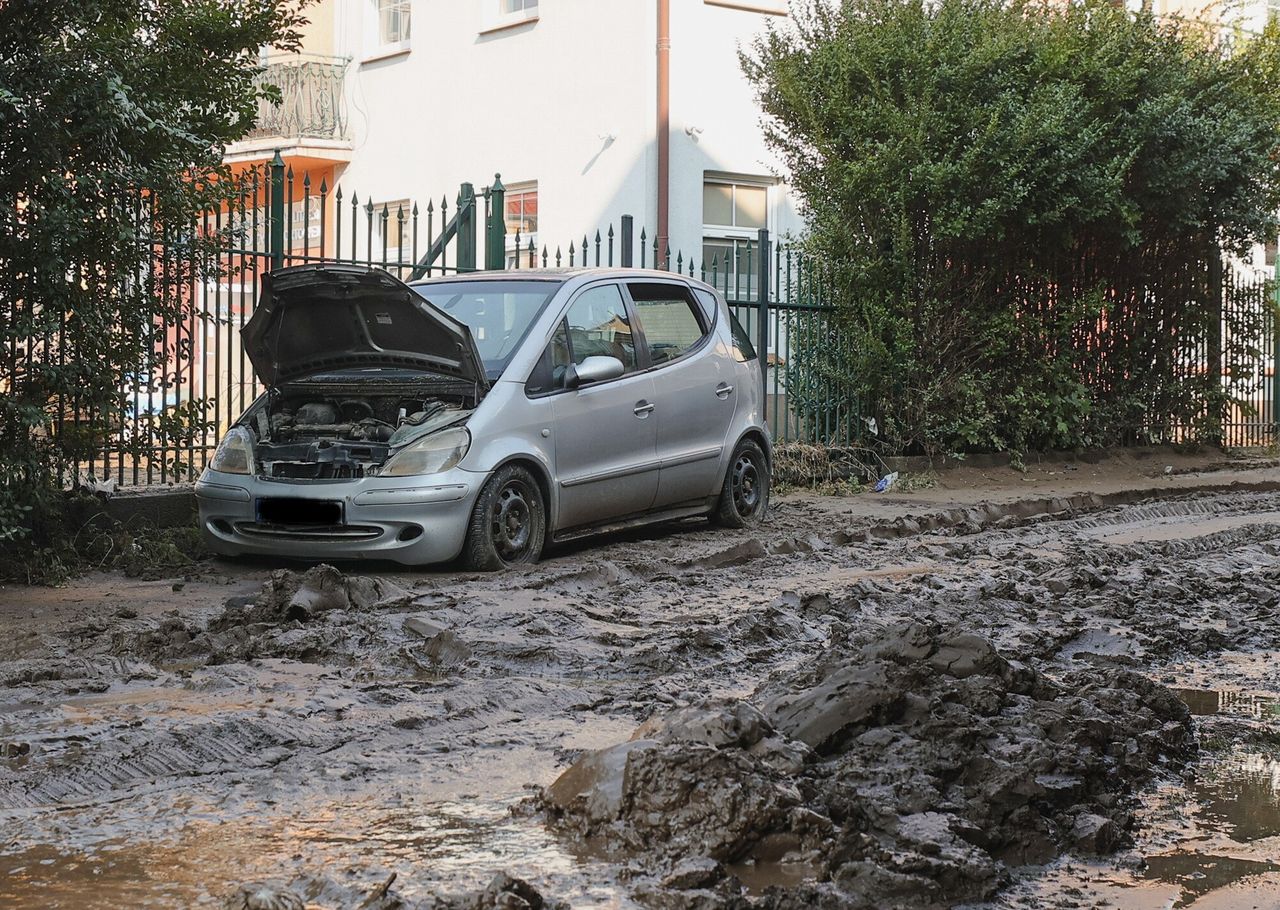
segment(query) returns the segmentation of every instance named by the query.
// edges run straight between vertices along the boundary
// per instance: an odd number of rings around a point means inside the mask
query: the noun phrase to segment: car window
[[[660,284],[628,283],[635,306],[636,317],[644,334],[652,364],[656,366],[677,359],[700,342],[705,333],[698,309],[688,290],[675,285]]]
[[[453,282],[431,282],[411,286],[414,291],[435,306],[469,327],[489,379],[496,380],[507,366],[527,331],[559,287],[559,282],[540,280],[525,281],[510,279],[487,281],[473,279]]]
[[[694,294],[702,309],[705,319],[705,324],[709,326],[714,325],[716,320],[717,304],[715,296],[711,292],[698,288],[694,288]]]
[[[626,373],[636,370],[636,357],[631,325],[619,286],[610,284],[591,288],[581,293],[568,310],[566,317],[568,328],[570,359],[578,366],[589,356],[612,356],[623,362]]]
[[[747,362],[756,359],[757,355],[749,335],[734,314],[731,311],[729,315],[732,338],[734,343],[734,358],[740,362]]]
[[[542,394],[564,388],[564,376],[570,361],[567,323],[562,319],[559,325],[526,382],[526,394],[531,395]]]

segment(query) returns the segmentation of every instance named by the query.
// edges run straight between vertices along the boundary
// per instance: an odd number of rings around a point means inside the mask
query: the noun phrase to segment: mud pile
[[[114,653],[130,653],[154,662],[213,664],[237,662],[264,657],[284,657],[310,661],[338,653],[360,630],[360,614],[408,603],[412,595],[390,582],[375,577],[344,574],[332,566],[320,564],[302,573],[285,570],[275,570],[256,596],[228,598],[223,611],[206,624],[181,618],[176,612],[163,618],[154,628],[118,633],[112,649]]]
[[[553,826],[619,857],[634,856],[647,877],[636,896],[654,907],[736,907],[742,898],[724,863],[803,863],[815,872],[813,883],[766,893],[766,906],[932,907],[991,896],[1011,866],[1047,861],[1062,852],[1107,852],[1123,841],[1132,824],[1128,797],[1163,764],[1179,764],[1196,751],[1189,711],[1171,692],[1123,668],[1107,666],[1072,672],[1055,682],[1029,666],[1005,659],[985,638],[908,623],[832,648],[806,670],[774,678],[759,689],[751,703],[719,701],[683,708],[641,726],[630,741],[581,758],[541,796]]]

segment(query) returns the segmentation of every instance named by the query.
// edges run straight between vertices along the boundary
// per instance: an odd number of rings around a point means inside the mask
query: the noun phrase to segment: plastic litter
[[[874,488],[875,492],[885,492],[891,488],[898,478],[898,472],[894,471],[887,474],[881,477]]]

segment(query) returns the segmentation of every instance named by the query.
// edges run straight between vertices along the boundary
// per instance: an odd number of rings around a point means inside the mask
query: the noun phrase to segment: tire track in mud
[[[207,723],[181,725],[158,731],[146,729],[112,734],[109,730],[83,739],[71,755],[65,755],[44,768],[25,772],[0,769],[0,811],[86,805],[126,798],[141,788],[164,788],[165,782],[273,767],[301,750],[322,750],[344,738],[320,732],[311,724],[282,716],[264,720],[243,716]]]
[[[357,800],[372,790],[363,767],[374,761],[382,787],[415,789],[430,762],[456,763],[455,777],[480,773],[513,747],[541,757],[527,776],[567,764],[597,728],[610,729],[713,696],[746,694],[849,640],[907,619],[981,633],[1013,659],[1039,662],[1051,676],[1094,661],[1147,662],[1232,648],[1280,646],[1276,604],[1280,542],[1280,493],[1245,491],[1211,494],[1044,497],[1000,505],[943,509],[877,522],[783,507],[772,524],[747,533],[681,529],[650,540],[610,542],[501,577],[444,575],[399,579],[413,594],[389,604],[346,608],[262,625],[261,641],[281,642],[309,634],[322,644],[307,652],[302,665],[328,669],[328,679],[278,683],[301,700],[289,710],[243,707],[194,721],[173,710],[131,726],[128,718],[90,725],[67,723],[57,736],[82,736],[84,741],[55,744],[27,720],[58,724],[55,706],[0,717],[0,737],[22,737],[36,748],[22,763],[0,761],[0,808],[28,842],[47,836],[40,810],[119,802],[137,813],[156,812],[156,801],[125,802],[128,797],[179,785],[275,787],[289,799],[320,768],[336,771],[314,799]],[[47,634],[69,666],[83,664],[113,687],[123,681],[102,651],[114,628],[147,629],[156,624],[104,621],[97,635]],[[278,696],[260,677],[257,630],[223,686]],[[58,701],[59,680],[18,679],[0,664],[0,674],[27,706]],[[154,679],[130,683],[168,692],[189,672],[158,662]],[[359,838],[359,818],[345,832]]]

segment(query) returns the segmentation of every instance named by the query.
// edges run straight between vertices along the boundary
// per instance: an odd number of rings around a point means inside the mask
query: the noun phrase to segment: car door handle
[[[635,405],[633,412],[637,417],[644,418],[655,409],[655,405],[643,400]]]
[[[726,383],[722,383],[715,388],[715,395],[722,400],[728,397],[734,390],[734,386]]]

